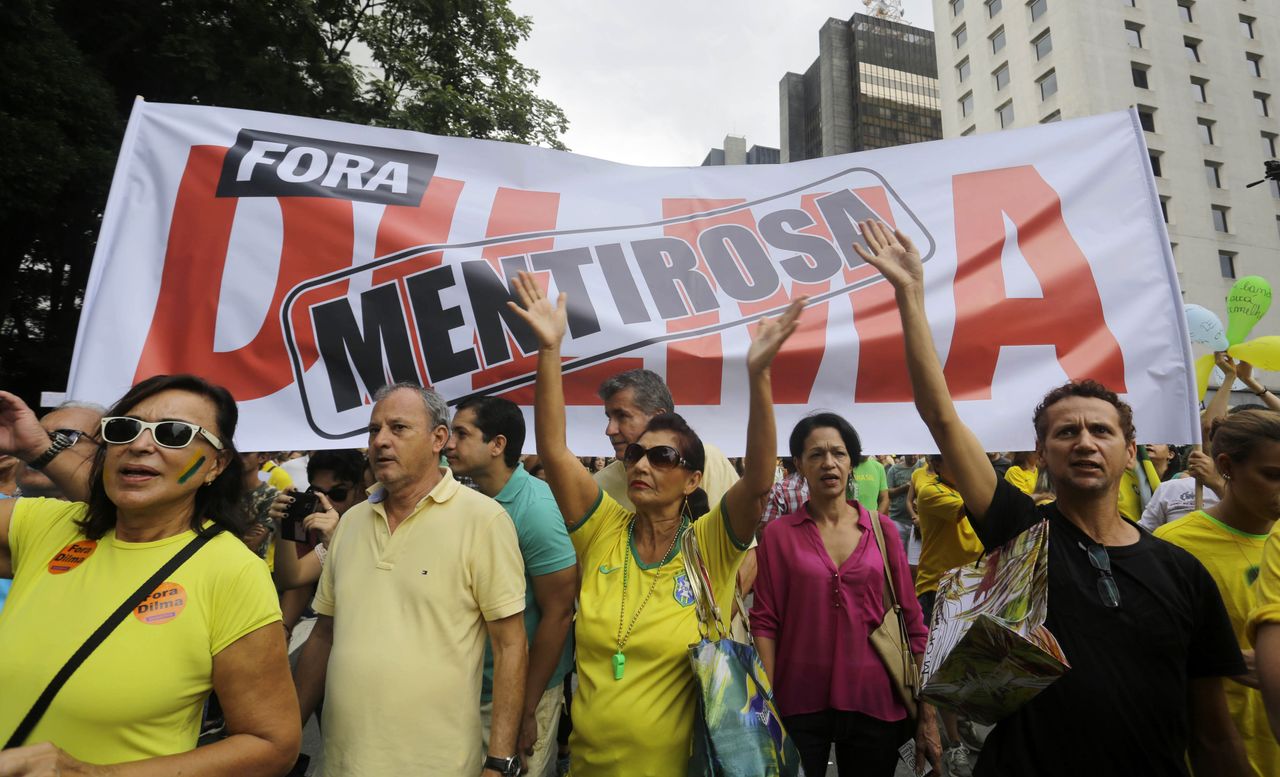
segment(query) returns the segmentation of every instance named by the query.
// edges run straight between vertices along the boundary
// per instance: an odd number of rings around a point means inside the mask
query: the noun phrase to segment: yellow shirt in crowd
[[[706,492],[710,506],[718,504],[728,490],[739,478],[737,471],[721,451],[714,445],[704,442],[704,454],[705,460],[701,488]],[[616,459],[603,469],[593,475],[598,486],[612,497],[625,510],[634,511],[634,506],[627,495],[628,485],[625,472],[625,467],[621,459]]]
[[[1024,493],[1028,495],[1034,494],[1038,476],[1038,468],[1034,467],[1026,469],[1016,465],[1012,465],[1006,472],[1005,476],[1005,480],[1016,487]]]
[[[114,764],[186,752],[196,747],[204,704],[212,688],[213,657],[245,635],[282,619],[276,593],[265,564],[231,533],[222,532],[182,565],[105,640],[69,679],[29,738],[30,743],[51,741],[77,759],[96,764]],[[88,540],[74,522],[84,516],[87,505],[48,499],[20,499],[14,509],[9,539],[16,577],[0,618],[0,737],[8,737],[58,670],[119,605],[196,535],[193,531],[151,542],[123,542],[111,531],[98,541]]]
[[[334,617],[334,639],[328,666],[322,725],[327,773],[347,777],[403,775],[479,775],[484,756],[481,743],[480,700],[487,622],[521,613],[525,605],[525,574],[514,525],[499,503],[459,483],[446,468],[440,481],[418,504],[413,513],[391,533],[382,501],[386,494],[381,485],[370,488],[370,499],[351,508],[342,518],[329,549],[314,604],[316,612]]]
[[[916,584],[916,596],[936,590],[942,577],[950,570],[977,560],[983,551],[983,547],[965,514],[963,500],[958,491],[945,483],[934,473],[922,469],[913,474],[916,490],[918,523],[921,534],[921,547]]]
[[[572,707],[571,774],[586,777],[667,777],[686,774],[691,750],[697,687],[688,656],[688,647],[700,640],[694,602],[679,552],[661,568],[644,568],[632,550],[627,564],[628,527],[634,516],[603,490],[594,509],[570,531],[581,569],[580,605],[575,628],[579,687]],[[712,579],[714,595],[726,616],[732,599],[737,569],[747,548],[733,537],[723,505],[717,501],[711,511],[691,525]],[[622,680],[614,679],[613,656],[618,650],[619,618],[623,615],[623,634],[650,587],[654,588],[624,646],[625,665]],[[625,613],[621,613],[626,580]]]
[[[1246,534],[1228,526],[1202,511],[1196,511],[1155,529],[1154,536],[1186,549],[1203,564],[1217,584],[1236,635],[1242,649],[1250,649],[1254,646],[1247,628],[1250,612],[1257,604],[1257,580],[1267,535]],[[1224,678],[1223,685],[1231,717],[1240,733],[1250,762],[1259,777],[1280,776],[1280,746],[1272,736],[1261,692]]]
[[[1122,477],[1118,498],[1118,508],[1122,516],[1133,523],[1137,523],[1141,518],[1143,507],[1141,500],[1140,485],[1136,474],[1133,469],[1127,469]],[[1142,460],[1144,473],[1152,491],[1159,486],[1161,481],[1152,463],[1148,460]]]

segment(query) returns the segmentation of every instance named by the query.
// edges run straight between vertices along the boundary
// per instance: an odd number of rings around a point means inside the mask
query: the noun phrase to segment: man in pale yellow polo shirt
[[[319,617],[300,659],[295,677],[304,724],[324,694],[325,774],[329,777],[379,777],[402,774],[506,776],[520,773],[517,740],[526,678],[527,646],[524,623],[525,589],[524,567],[514,526],[501,505],[478,492],[461,486],[438,462],[449,437],[447,407],[437,392],[408,384],[396,384],[377,391],[369,428],[369,459],[377,481],[368,500],[344,514],[330,545],[314,605]],[[487,754],[482,744],[479,703],[486,632],[494,651],[492,730]]]

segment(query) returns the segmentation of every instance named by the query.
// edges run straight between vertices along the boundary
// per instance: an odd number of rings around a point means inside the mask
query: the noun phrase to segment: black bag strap
[[[222,527],[215,524],[204,529],[183,547],[133,593],[97,628],[68,660],[53,678],[32,706],[4,747],[8,749],[20,746],[25,742],[48,709],[57,694],[74,673],[84,662],[137,606],[171,575],[215,536],[222,531]]]

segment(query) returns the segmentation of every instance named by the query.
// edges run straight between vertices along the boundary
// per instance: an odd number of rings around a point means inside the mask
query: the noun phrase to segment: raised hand
[[[0,390],[0,454],[12,455],[24,461],[30,461],[37,458],[47,450],[51,444],[50,436],[40,425],[33,411],[17,395]]]
[[[798,319],[808,300],[808,296],[801,296],[792,301],[782,315],[774,319],[764,318],[759,323],[747,354],[748,374],[759,374],[768,369],[783,343],[793,334],[798,325]]]
[[[895,289],[900,289],[923,285],[922,261],[919,252],[908,236],[898,230],[891,230],[877,219],[860,222],[862,235],[871,252],[855,242],[854,251],[865,261],[881,273]]]
[[[339,514],[325,494],[317,493],[318,500],[320,509],[304,518],[303,524],[306,529],[318,531],[321,535],[323,543],[328,547],[331,543],[333,534],[337,527],[340,518]]]
[[[559,346],[567,330],[567,317],[566,296],[562,291],[554,305],[546,296],[532,273],[521,271],[512,281],[512,287],[520,301],[519,305],[509,301],[507,306],[529,325],[543,348],[553,348]]]
[[[1224,374],[1224,380],[1222,385],[1229,390],[1232,383],[1237,374],[1237,364],[1235,360],[1224,351],[1214,352],[1215,364]]]

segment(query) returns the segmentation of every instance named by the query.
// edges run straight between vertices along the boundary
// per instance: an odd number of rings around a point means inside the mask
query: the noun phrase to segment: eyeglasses
[[[314,493],[322,494],[329,498],[332,502],[342,502],[347,498],[351,490],[349,486],[336,486],[326,490],[316,486],[312,485],[308,490]]]
[[[663,445],[654,446],[647,449],[637,443],[631,443],[625,450],[623,456],[624,465],[629,467],[635,465],[643,458],[647,458],[651,466],[660,470],[668,470],[678,466],[688,468],[688,463],[677,449],[671,446]]]
[[[76,429],[56,429],[55,433],[65,436],[71,441],[71,445],[75,445],[82,439],[95,444],[98,444],[91,433]]]
[[[216,450],[223,450],[224,446],[217,437],[200,426],[186,422],[169,420],[157,422],[146,422],[133,417],[124,416],[103,418],[101,424],[103,440],[110,444],[129,444],[140,436],[143,430],[150,430],[156,444],[166,448],[179,449],[187,447],[194,439],[197,434],[202,435]]]
[[[1110,561],[1106,549],[1102,545],[1094,544],[1086,546],[1082,543],[1078,543],[1085,551],[1092,566],[1099,572],[1098,585],[1098,591],[1104,605],[1110,608],[1118,608],[1121,603],[1119,588],[1115,579],[1112,575]]]

